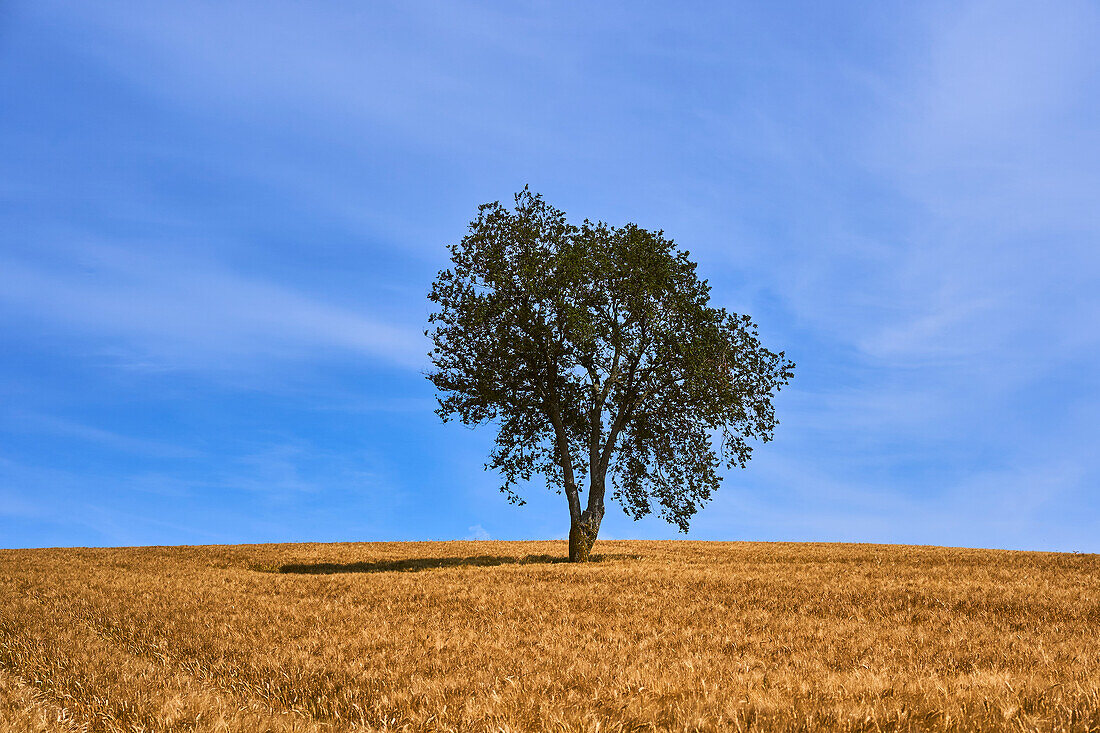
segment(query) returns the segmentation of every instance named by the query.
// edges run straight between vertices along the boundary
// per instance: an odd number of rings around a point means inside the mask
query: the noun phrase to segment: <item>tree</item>
[[[710,286],[696,275],[696,264],[660,231],[586,221],[579,227],[525,186],[511,211],[497,202],[481,206],[464,239],[450,247],[452,266],[439,272],[428,297],[438,309],[428,318],[433,370],[427,375],[438,391],[438,414],[445,422],[456,416],[466,425],[495,424],[499,430],[486,467],[501,472],[510,502],[524,504],[514,489],[537,474],[544,475],[549,487],[566,495],[570,518],[569,560],[587,561],[604,515],[609,475],[614,497],[634,520],[655,511],[686,533],[690,518],[721,484],[720,465],[744,467],[752,452],[748,439],[771,440],[776,423],[772,397],[792,378],[794,363],[762,346],[752,318],[709,306]],[[583,509],[581,492],[587,477],[587,501]]]

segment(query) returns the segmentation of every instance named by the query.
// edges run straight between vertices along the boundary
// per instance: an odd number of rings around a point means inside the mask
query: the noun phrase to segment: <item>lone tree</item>
[[[428,319],[433,369],[427,376],[439,391],[437,413],[445,422],[456,416],[467,426],[493,422],[499,429],[487,467],[503,474],[502,490],[513,504],[525,503],[515,492],[518,483],[543,473],[550,488],[566,495],[570,517],[569,560],[587,561],[604,515],[609,475],[614,497],[635,520],[659,508],[660,515],[686,533],[690,518],[720,484],[719,465],[744,467],[753,451],[747,439],[771,440],[776,423],[772,398],[792,378],[794,363],[762,346],[752,318],[710,306],[708,282],[699,279],[690,256],[662,234],[630,224],[620,228],[586,220],[579,228],[525,187],[511,211],[498,202],[482,205],[462,242],[449,246],[453,266],[438,273],[429,297],[438,309]],[[582,490],[587,477],[587,502],[582,509]]]

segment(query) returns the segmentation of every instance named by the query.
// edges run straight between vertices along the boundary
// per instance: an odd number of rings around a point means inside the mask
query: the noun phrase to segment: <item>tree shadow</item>
[[[356,573],[414,572],[437,569],[460,567],[480,567],[516,564],[551,564],[568,563],[568,558],[546,555],[528,555],[522,557],[481,555],[467,557],[415,558],[366,562],[342,563],[297,563],[280,565],[275,571],[279,573],[323,575],[327,574]],[[630,559],[640,559],[641,555],[619,554],[596,554],[591,556],[590,562]]]

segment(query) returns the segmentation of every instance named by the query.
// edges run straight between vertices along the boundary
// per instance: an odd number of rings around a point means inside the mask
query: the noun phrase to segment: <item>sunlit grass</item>
[[[952,729],[1090,730],[1100,726],[1100,556],[859,545],[599,542],[600,561],[581,566],[562,563],[565,543],[468,542],[0,551],[0,731],[110,730],[297,731],[364,729],[505,730]]]

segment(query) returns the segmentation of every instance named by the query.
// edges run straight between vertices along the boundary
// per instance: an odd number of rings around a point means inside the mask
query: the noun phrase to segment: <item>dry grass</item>
[[[0,731],[327,731],[353,728],[419,730],[885,730],[1100,730],[1100,556],[860,545],[600,542],[601,561],[583,567],[560,563],[565,543],[459,542],[123,549],[0,551]]]

